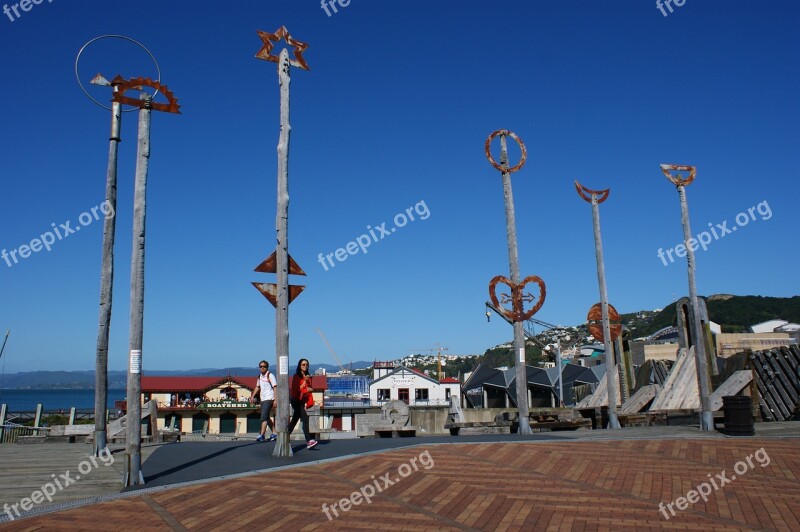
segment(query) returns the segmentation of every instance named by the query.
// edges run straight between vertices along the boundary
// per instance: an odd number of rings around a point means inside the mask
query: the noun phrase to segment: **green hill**
[[[718,324],[722,327],[723,332],[746,332],[749,326],[772,319],[782,319],[791,322],[800,323],[800,295],[788,298],[753,296],[713,295],[705,299],[710,320]],[[631,329],[633,337],[647,336],[662,328],[675,325],[676,321],[676,309],[674,301],[658,313],[648,312],[640,312],[621,315],[623,323]]]

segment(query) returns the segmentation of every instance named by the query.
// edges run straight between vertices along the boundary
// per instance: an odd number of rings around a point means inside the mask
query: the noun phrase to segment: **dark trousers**
[[[309,432],[309,418],[306,411],[304,401],[291,399],[290,403],[293,409],[293,414],[288,429],[288,433],[291,434],[297,424],[298,420],[302,420],[302,428],[306,442],[312,439]]]

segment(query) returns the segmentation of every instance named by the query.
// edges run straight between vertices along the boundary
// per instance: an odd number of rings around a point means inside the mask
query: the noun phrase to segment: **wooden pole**
[[[608,401],[609,429],[621,429],[617,416],[616,410],[618,393],[615,376],[617,372],[616,360],[611,342],[611,338],[606,281],[605,277],[603,253],[598,200],[597,195],[593,193],[591,197],[597,268],[601,302],[602,321],[607,368],[606,372],[608,395]]]
[[[705,334],[701,323],[700,312],[696,288],[694,251],[689,243],[692,237],[689,218],[688,207],[685,191],[685,185],[681,184],[677,186],[681,207],[681,218],[684,236],[684,243],[687,250],[687,262],[690,303],[693,309],[693,321],[692,326],[694,330],[692,335],[694,341],[698,384],[702,411],[700,426],[701,430],[714,431],[713,413],[710,407],[709,388],[709,376],[708,365],[705,353]]]
[[[278,370],[278,378],[276,420],[277,438],[273,456],[280,457],[289,457],[293,456],[288,429],[288,419],[290,414],[288,365],[289,357],[289,339],[288,318],[289,296],[288,269],[288,208],[289,204],[288,185],[288,158],[290,135],[289,109],[290,97],[290,64],[287,50],[283,49],[280,54],[278,66],[278,78],[280,86],[280,133],[277,148],[277,203],[276,222],[277,242],[276,246],[277,280],[277,297],[275,330],[276,344],[276,359]]]
[[[518,435],[533,434],[529,424],[529,416],[526,367],[525,362],[525,342],[523,322],[515,320],[513,324],[514,339],[513,344],[513,354],[515,366],[516,398],[519,414],[519,420]],[[500,163],[503,168],[502,177],[507,228],[507,233],[509,264],[512,282],[516,286],[520,281],[518,258],[518,250],[513,197],[508,161],[506,135],[500,135],[501,145]]]
[[[111,130],[107,170],[105,204],[113,215],[105,217],[103,234],[99,322],[97,339],[95,379],[95,423],[94,456],[100,456],[100,452],[107,447],[106,415],[108,395],[107,386],[108,349],[112,304],[112,295],[114,264],[114,252],[117,194],[117,160],[118,146],[121,140],[120,134],[121,122],[121,103],[112,102]],[[119,91],[119,86],[115,84],[113,88],[115,93]]]
[[[147,102],[139,113],[137,159],[136,163],[133,220],[133,245],[131,262],[130,311],[129,368],[127,383],[127,440],[128,466],[125,482],[126,486],[145,484],[141,471],[141,379],[143,332],[144,286],[145,243],[146,195],[146,189],[150,152],[150,124],[151,120],[150,97],[142,93],[141,98]]]

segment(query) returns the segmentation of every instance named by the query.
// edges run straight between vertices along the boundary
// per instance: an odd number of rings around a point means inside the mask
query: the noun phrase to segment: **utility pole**
[[[288,374],[289,342],[288,306],[304,287],[290,287],[287,275],[298,272],[291,270],[293,263],[288,254],[288,159],[290,135],[290,66],[310,70],[302,55],[308,45],[292,38],[284,25],[272,34],[260,31],[257,32],[264,45],[255,57],[278,64],[277,72],[280,89],[280,133],[277,148],[277,199],[276,228],[277,238],[274,269],[277,279],[277,285],[254,284],[276,308],[275,334],[276,338],[276,355],[278,370],[278,390],[276,420],[278,435],[273,455],[277,457],[289,457],[293,455],[288,430],[289,406],[289,378]],[[271,53],[275,43],[283,39],[288,45],[293,47],[295,59],[291,61],[285,48],[276,56]]]
[[[698,383],[702,413],[700,423],[701,430],[714,431],[713,413],[710,407],[710,381],[705,349],[705,336],[701,322],[696,286],[694,249],[690,244],[692,237],[685,186],[691,183],[696,177],[696,167],[685,165],[660,164],[663,174],[678,188],[681,210],[681,219],[684,237],[684,245],[687,251],[687,264],[690,302],[693,312],[693,343],[695,347],[695,353]],[[680,172],[688,172],[687,177],[682,177]],[[687,344],[687,350],[692,344]],[[679,172],[672,175],[672,171]]]
[[[607,368],[606,374],[608,394],[608,401],[609,429],[621,429],[616,412],[618,398],[616,375],[618,374],[615,357],[611,343],[613,339],[612,336],[609,315],[609,308],[605,275],[602,241],[600,228],[599,205],[608,198],[610,189],[598,191],[585,188],[576,180],[575,185],[579,195],[592,205],[592,209],[597,271],[601,302],[602,329]]]
[[[507,130],[496,130],[485,141],[485,153],[491,165],[501,172],[504,196],[509,267],[511,276],[510,280],[502,276],[497,276],[492,279],[489,286],[490,297],[495,307],[500,307],[495,291],[498,283],[506,284],[511,290],[510,296],[504,296],[503,303],[512,302],[512,310],[500,308],[501,313],[512,319],[514,332],[513,355],[515,365],[516,399],[519,412],[518,434],[523,435],[533,434],[529,424],[529,412],[527,378],[525,359],[525,338],[523,322],[532,316],[544,303],[546,292],[544,282],[536,276],[529,276],[521,282],[518,261],[518,251],[513,197],[510,174],[519,170],[525,163],[527,155],[525,145],[514,133]],[[510,137],[518,143],[521,151],[520,162],[509,168],[506,137]],[[490,149],[491,140],[500,135],[501,152],[499,165],[492,156]],[[530,282],[538,284],[540,290],[539,297],[523,293],[525,285]],[[526,312],[523,308],[524,301],[535,302],[534,307]]]

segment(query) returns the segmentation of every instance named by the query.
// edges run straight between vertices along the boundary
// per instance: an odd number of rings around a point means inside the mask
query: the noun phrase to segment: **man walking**
[[[275,397],[275,388],[277,384],[275,377],[268,371],[269,363],[263,359],[259,364],[260,374],[250,399],[253,402],[258,392],[261,404],[261,423],[260,434],[255,441],[261,442],[268,441],[272,442],[276,440],[275,427],[273,421],[270,417],[270,413]],[[265,433],[268,425],[272,434],[265,441]]]

